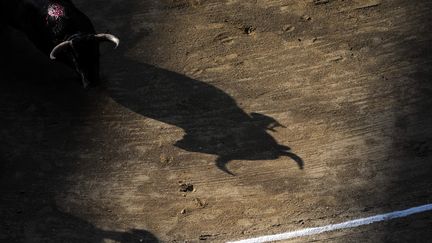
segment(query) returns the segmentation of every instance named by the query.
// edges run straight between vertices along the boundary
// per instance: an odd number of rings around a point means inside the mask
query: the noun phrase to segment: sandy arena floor
[[[32,46],[23,35],[10,29],[2,30],[0,89],[0,242],[15,242],[223,242],[329,224],[407,208],[432,202],[432,0],[330,0],[321,4],[311,0],[127,0],[75,0],[76,4],[93,20],[98,31],[108,30],[121,38],[121,46],[115,51],[108,45],[102,47],[103,87],[83,91],[73,71],[52,62]],[[298,239],[291,241],[356,242],[425,242],[432,237],[432,213],[424,213],[403,219]]]

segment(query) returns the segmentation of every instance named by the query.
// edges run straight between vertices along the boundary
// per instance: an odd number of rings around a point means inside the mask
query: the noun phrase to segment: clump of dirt
[[[207,202],[199,198],[195,198],[194,200],[195,204],[198,208],[205,208],[207,206]]]
[[[256,31],[256,27],[255,27],[248,25],[250,26],[245,26],[243,32],[244,30],[244,33],[249,35]]]
[[[179,190],[181,192],[192,192],[194,190],[194,186],[192,184],[188,183],[181,183],[179,187],[180,187]]]

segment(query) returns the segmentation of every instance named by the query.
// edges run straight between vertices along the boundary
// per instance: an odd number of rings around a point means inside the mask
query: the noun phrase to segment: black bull
[[[116,47],[119,43],[119,39],[110,34],[96,34],[95,29],[89,18],[74,6],[72,2],[68,0],[0,0],[0,24],[7,24],[25,33],[38,49],[50,56],[51,59],[58,59],[75,69],[80,76],[84,87],[97,84],[99,81],[99,43],[102,41],[109,41],[115,43]]]

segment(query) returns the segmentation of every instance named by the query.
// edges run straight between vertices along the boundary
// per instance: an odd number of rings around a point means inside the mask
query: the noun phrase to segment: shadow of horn
[[[286,156],[289,157],[296,162],[301,170],[305,169],[304,168],[304,162],[302,158],[301,158],[297,155],[291,152],[286,151],[282,151],[281,153]]]
[[[226,166],[227,164],[230,160],[222,157],[218,157],[216,161],[216,164],[217,168],[230,175],[235,176],[235,174],[228,170]]]

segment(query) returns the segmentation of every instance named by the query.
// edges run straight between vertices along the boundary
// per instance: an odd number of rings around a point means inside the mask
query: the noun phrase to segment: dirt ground
[[[84,90],[72,70],[51,61],[32,46],[22,34],[8,28],[1,30],[0,83],[0,242],[223,242],[329,224],[407,208],[432,202],[432,31],[432,0],[331,0],[327,1],[297,0],[162,0],[94,1],[74,0],[76,4],[93,20],[98,30],[112,32],[121,38],[121,46],[115,51],[108,45],[102,47],[103,87]],[[403,219],[293,240],[293,242],[317,241],[330,242],[427,242],[432,236],[432,213],[425,213]]]

